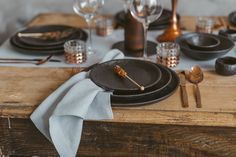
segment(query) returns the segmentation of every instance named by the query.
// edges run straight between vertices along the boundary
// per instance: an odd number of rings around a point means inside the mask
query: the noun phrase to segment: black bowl
[[[199,34],[201,33],[197,34],[193,36],[192,36],[186,40],[186,42],[189,46],[190,47],[193,49],[200,50],[212,50],[220,44],[220,43],[219,39],[213,36],[206,34]]]
[[[219,35],[221,35],[227,37],[232,40],[235,41],[236,41],[236,30],[230,29],[224,29],[226,30],[221,30],[219,31]]]
[[[224,57],[222,58],[218,58],[215,63],[215,69],[217,73],[221,75],[228,76],[236,74],[236,58],[234,57]]]
[[[220,42],[221,43],[212,50],[207,50],[209,51],[203,50],[199,50],[193,49],[186,43],[186,39],[187,40],[193,36],[200,33],[186,33],[177,38],[176,41],[180,46],[181,52],[185,54],[187,56],[193,59],[198,60],[209,60],[213,59],[218,58],[223,55],[224,55],[230,51],[234,46],[234,42],[228,38],[219,35],[207,34],[210,36],[216,37]]]
[[[228,16],[228,19],[231,24],[235,26],[236,26],[236,11],[231,12]]]

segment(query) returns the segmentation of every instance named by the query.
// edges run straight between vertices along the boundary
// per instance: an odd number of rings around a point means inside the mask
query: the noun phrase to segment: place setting
[[[63,25],[43,25],[45,26],[40,26],[28,27],[16,33],[10,38],[10,42],[13,47],[23,53],[36,54],[54,54],[59,55],[64,53],[64,48],[63,46],[66,41],[75,39],[79,39],[85,41],[86,41],[88,36],[86,32],[79,28]]]
[[[145,105],[163,100],[173,94],[173,92],[177,89],[179,82],[178,77],[175,72],[162,65],[154,63],[148,61],[132,59],[122,59],[118,60],[114,60],[99,64],[92,69],[90,73],[90,77],[93,82],[104,89],[112,92],[111,98],[112,106],[136,106]],[[114,70],[116,66],[120,66],[123,72],[134,81],[127,79],[126,76],[120,77]],[[106,74],[101,76],[101,73]],[[142,86],[142,89],[139,87]]]

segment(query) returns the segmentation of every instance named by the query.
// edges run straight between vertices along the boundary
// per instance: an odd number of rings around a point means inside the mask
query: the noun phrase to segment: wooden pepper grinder
[[[126,22],[125,21],[125,26],[124,37],[125,35],[124,43],[125,49],[129,51],[131,53],[139,52],[143,50],[144,48],[144,32],[142,24],[135,19],[134,18],[131,14],[130,10],[127,10],[125,18]]]

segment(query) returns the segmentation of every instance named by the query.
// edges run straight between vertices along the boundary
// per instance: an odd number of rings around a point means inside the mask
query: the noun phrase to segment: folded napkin
[[[86,72],[82,72],[75,75],[66,82],[61,86],[42,102],[39,106],[33,113],[30,118],[38,129],[53,143],[60,156],[65,157],[72,157],[76,156],[77,150],[80,142],[83,124],[83,120],[97,120],[112,119],[113,116],[110,99],[110,92],[106,92],[101,88],[96,85],[88,78],[88,74]],[[101,62],[103,62],[114,59],[119,59],[124,58],[123,53],[118,50],[112,50],[105,55]]]

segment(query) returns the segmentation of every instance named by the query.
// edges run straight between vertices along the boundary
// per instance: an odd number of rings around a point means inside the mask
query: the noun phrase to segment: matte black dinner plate
[[[236,25],[236,11],[235,11],[231,13],[230,13],[228,17],[229,20],[231,24]]]
[[[63,46],[64,42],[58,45],[42,46],[29,45],[22,42],[21,40],[22,39],[18,37],[16,33],[15,35],[11,37],[10,42],[15,48],[21,52],[30,53],[47,54],[59,54],[64,52],[64,50]],[[80,29],[78,29],[66,40],[78,39],[83,40],[87,40],[87,33],[84,31]]]
[[[113,92],[112,96],[114,100],[115,99],[127,99],[125,100],[136,99],[142,97],[144,97],[151,94],[159,91],[166,87],[171,81],[172,80],[172,76],[170,71],[165,67],[163,65],[152,63],[156,66],[161,70],[161,77],[160,81],[159,81],[154,85],[150,88],[144,91],[139,91],[128,94],[127,93]]]
[[[158,30],[165,29],[169,25],[171,18],[171,11],[166,9],[164,9],[161,16],[155,21],[150,24],[149,26],[149,30]],[[115,19],[118,25],[123,26],[124,28],[125,24],[125,12],[123,11],[118,12],[115,16]],[[178,19],[180,18],[179,14],[178,16],[177,14]]]
[[[114,107],[125,107],[138,106],[147,105],[153,103],[159,102],[167,98],[173,94],[175,92],[179,85],[179,78],[175,72],[170,69],[167,69],[170,71],[172,78],[170,83],[164,88],[159,91],[155,92],[151,94],[146,95],[146,96],[133,99],[119,99],[113,98],[111,95],[111,100],[113,108]]]
[[[69,39],[75,37],[74,33],[76,32],[77,39],[78,38],[82,40],[86,40],[87,36],[85,32],[81,29],[73,27],[62,25],[46,25],[44,26],[39,26],[29,27],[17,33],[43,33],[47,32],[64,31],[70,31],[70,33],[66,37],[58,39],[46,39],[27,37],[22,37],[18,38],[21,42],[27,45],[42,47],[49,46],[62,45]]]
[[[119,60],[114,60],[102,63],[96,66],[91,70],[90,75],[91,80],[96,84],[102,88],[109,91],[115,92],[126,93],[128,94],[136,92],[140,90],[140,89],[129,80],[126,78],[122,78],[115,73],[114,70],[115,65],[119,65],[120,66],[127,72],[128,76],[132,78],[134,80],[141,85],[145,87],[144,91],[147,90],[160,81],[161,77],[161,71],[158,66],[152,65],[154,64],[148,61],[131,59],[121,59]]]
[[[211,50],[199,50],[191,48],[190,47],[186,42],[186,40],[187,40],[193,36],[194,36],[198,33],[188,33],[183,35],[182,35],[178,38],[176,40],[177,43],[179,43],[181,50],[185,55],[191,58],[199,60],[208,60],[212,59],[217,58],[225,54],[231,50],[234,46],[234,42],[231,40],[225,37],[219,35],[209,34],[205,34],[214,37],[220,40],[220,44],[213,49]]]
[[[123,52],[125,56],[134,57],[142,57],[143,55],[143,50],[136,51],[132,51],[125,49],[124,41],[120,41],[116,43],[115,42],[112,46],[112,49],[118,49]],[[147,41],[147,55],[150,56],[156,54],[156,48],[157,44],[155,42]]]
[[[12,37],[10,40],[10,42],[13,47],[14,48],[18,51],[23,53],[38,54],[60,54],[64,53],[64,49],[61,47],[62,48],[49,49],[45,49],[41,48],[43,49],[33,47],[32,49],[32,47],[27,45],[27,46],[18,41],[16,38]]]

